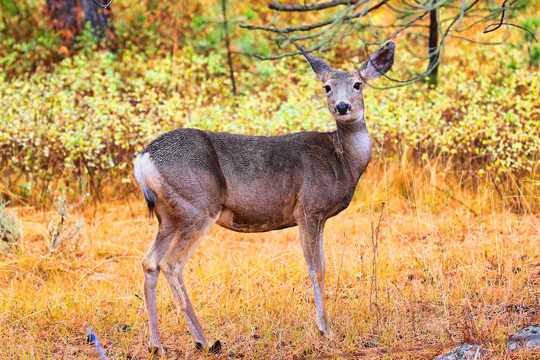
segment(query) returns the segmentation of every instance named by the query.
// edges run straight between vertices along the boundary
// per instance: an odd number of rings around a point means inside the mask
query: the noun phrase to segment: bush
[[[182,126],[250,134],[271,135],[303,130],[331,130],[335,125],[326,109],[324,96],[311,71],[301,58],[290,58],[268,64],[263,71],[274,76],[261,76],[257,66],[237,74],[243,95],[230,97],[229,79],[219,54],[201,55],[188,46],[179,51],[179,57],[150,58],[127,52],[121,56],[106,52],[75,56],[60,63],[52,73],[36,73],[27,79],[0,81],[0,149],[4,155],[0,159],[0,172],[11,190],[26,196],[45,195],[50,184],[61,183],[69,189],[87,178],[93,191],[99,194],[104,184],[129,182],[133,157],[160,133]],[[390,152],[412,152],[426,160],[444,156],[451,167],[480,176],[488,172],[500,176],[507,174],[519,177],[536,172],[540,145],[540,85],[537,80],[537,73],[528,69],[524,51],[516,48],[491,47],[478,53],[453,48],[455,58],[442,68],[441,83],[436,90],[430,92],[422,82],[384,91],[366,90],[366,116],[373,138]],[[409,68],[407,57],[403,55],[401,68]],[[502,66],[499,59],[504,58],[514,66]]]
[[[390,143],[405,151],[413,150],[425,159],[443,155],[452,166],[459,170],[481,175],[493,171],[497,177],[510,174],[519,178],[537,172],[540,149],[540,108],[538,104],[540,89],[537,72],[529,70],[523,63],[520,52],[510,52],[500,46],[480,54],[458,54],[461,61],[445,64],[443,81],[435,91],[429,91],[426,85],[420,84],[404,88],[392,89],[376,95],[381,99],[367,98],[367,106],[376,119],[374,136],[381,143]],[[498,60],[503,57],[522,65],[514,69],[500,65]]]
[[[83,208],[86,195],[82,198],[78,205],[74,206],[68,204],[66,197],[65,191],[62,191],[60,195],[56,196],[53,205],[53,210],[54,210],[50,219],[46,219],[48,224],[48,235],[47,244],[49,252],[63,252],[76,250],[78,248],[78,244],[80,237],[80,232],[84,224],[84,218],[74,215],[74,212]]]
[[[63,60],[58,38],[49,32],[45,17],[34,16],[44,12],[44,2],[25,0],[24,5],[8,0],[5,7],[8,21],[0,26],[0,105],[0,178],[10,191],[31,200],[54,202],[49,189],[64,185],[68,199],[90,190],[96,195],[106,191],[117,193],[119,188],[130,192],[133,156],[159,134],[180,126],[249,134],[272,135],[304,130],[330,131],[336,126],[326,108],[324,91],[301,56],[264,63],[246,55],[251,52],[266,53],[272,45],[258,33],[241,31],[234,25],[243,20],[263,16],[265,5],[246,2],[230,3],[232,47],[239,96],[232,97],[218,3],[205,2],[115,3],[114,27],[118,37],[118,52],[101,51],[86,33],[77,40],[80,46]],[[537,176],[540,145],[538,61],[540,49],[526,33],[515,33],[507,46],[480,47],[456,42],[448,43],[439,76],[441,80],[436,90],[430,90],[422,83],[381,91],[366,90],[366,116],[372,137],[387,156],[406,153],[423,160],[443,159],[448,168],[466,173],[473,178],[490,176],[497,181]],[[391,77],[408,78],[423,65],[402,47],[398,51]],[[525,8],[513,13],[522,25],[536,31],[540,23],[538,16],[525,16]],[[332,59],[338,54],[352,54],[352,49],[335,49],[323,57]],[[417,51],[425,51],[419,40]],[[381,86],[385,81],[378,80],[374,85]]]
[[[10,211],[6,206],[6,202],[0,202],[0,252],[2,252],[8,247],[12,247],[18,245],[21,238],[20,223],[18,219],[17,213]]]

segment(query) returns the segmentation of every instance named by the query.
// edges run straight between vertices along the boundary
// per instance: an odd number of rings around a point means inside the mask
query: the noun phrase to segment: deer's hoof
[[[208,352],[215,353],[220,353],[222,348],[222,345],[219,339],[214,344],[207,349],[204,346],[204,345],[198,342],[196,342],[196,349],[200,351],[204,351],[208,350]]]
[[[334,340],[335,339],[335,335],[332,330],[331,331],[328,327],[325,331],[321,330],[319,331],[320,335],[325,337],[326,338],[330,340]]]
[[[222,348],[222,344],[221,344],[220,340],[216,340],[216,342],[209,348],[209,352],[216,354],[221,352]]]
[[[149,346],[149,348],[148,349],[151,355],[163,356],[165,354],[166,348],[165,348],[162,346]]]

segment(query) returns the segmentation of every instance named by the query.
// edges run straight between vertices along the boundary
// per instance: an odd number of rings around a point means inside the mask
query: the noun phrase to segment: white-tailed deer
[[[183,128],[170,131],[151,142],[135,160],[134,172],[151,214],[155,212],[159,225],[158,233],[142,263],[144,274],[144,295],[149,322],[150,348],[161,354],[163,350],[158,334],[158,323],[156,303],[156,285],[160,271],[164,272],[178,310],[182,313],[199,348],[207,349],[207,341],[188,297],[183,278],[184,266],[211,226],[216,223],[228,229],[243,232],[263,232],[299,225],[300,238],[315,296],[318,329],[326,335],[332,337],[326,316],[324,290],[325,264],[323,249],[323,229],[326,220],[342,211],[349,205],[357,184],[371,157],[370,139],[364,117],[363,89],[366,81],[380,77],[393,66],[395,43],[389,42],[372,55],[360,69],[352,71],[336,71],[318,57],[304,52],[305,57],[324,86],[327,96],[328,107],[336,122],[337,130],[333,132],[302,132],[278,136],[250,136]],[[214,351],[222,346],[218,340],[209,350]]]

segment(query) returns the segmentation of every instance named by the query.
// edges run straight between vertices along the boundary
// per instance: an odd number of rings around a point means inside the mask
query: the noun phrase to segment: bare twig
[[[286,5],[275,2],[268,7],[276,11],[268,25],[254,25],[240,24],[242,28],[280,34],[270,39],[277,41],[280,48],[285,46],[293,40],[311,40],[313,43],[308,52],[324,50],[332,46],[342,38],[356,33],[360,30],[360,39],[363,44],[360,53],[369,45],[380,45],[411,28],[429,28],[429,35],[428,55],[409,51],[418,59],[429,59],[429,64],[424,72],[406,79],[398,79],[385,75],[387,79],[396,84],[390,86],[378,87],[368,84],[371,88],[386,89],[407,85],[431,75],[434,82],[436,71],[443,58],[447,42],[453,37],[472,42],[489,45],[501,44],[509,38],[509,27],[516,27],[528,32],[536,41],[535,35],[529,30],[508,21],[508,10],[517,0],[505,0],[500,7],[485,6],[480,0],[461,1],[458,6],[445,0],[416,1],[404,0],[396,2],[381,1],[370,7],[371,0],[332,0],[321,3],[294,5]],[[334,8],[338,6],[345,6],[344,10],[332,18],[317,23],[283,27],[276,24],[279,14],[284,11],[306,12]],[[483,32],[491,32],[505,25],[507,34],[501,41],[480,41],[457,35],[456,32],[462,32],[480,23],[491,21],[500,15],[498,23],[487,25]],[[370,12],[382,6],[383,4],[397,14],[393,24],[373,24]],[[273,60],[301,53],[296,51],[267,56],[255,55],[258,59]],[[425,17],[430,13],[431,25],[425,25]],[[473,21],[462,26],[466,17]],[[386,28],[395,30],[389,34],[383,32]],[[448,9],[449,11],[442,13],[443,8]],[[370,36],[363,36],[366,32]]]
[[[318,3],[307,5],[285,5],[277,3],[273,3],[268,6],[270,9],[278,11],[294,12],[317,11],[341,5],[349,5],[353,3],[353,0],[335,0],[330,2],[322,3]]]
[[[373,221],[371,221],[371,238],[373,251],[372,266],[372,271],[373,273],[371,281],[370,298],[370,304],[376,304],[374,305],[378,307],[378,300],[377,277],[377,269],[378,249],[380,229],[380,226],[383,215],[386,202],[381,202],[382,206],[380,214],[376,228],[374,231],[373,225]],[[372,301],[373,292],[375,292],[374,298],[375,298],[374,303]]]
[[[497,24],[489,24],[484,28],[483,33],[486,33],[494,31],[501,27],[503,24],[506,12],[506,6],[507,0],[505,0],[502,5],[501,8],[503,9],[502,12],[500,20],[501,21]],[[492,26],[496,26],[492,28],[491,29]],[[488,29],[488,28],[491,28],[489,30]]]
[[[97,0],[92,0],[93,3],[101,8],[105,8],[104,9],[109,7],[110,5],[114,0],[110,0],[108,3],[104,4],[102,4],[96,1]]]
[[[336,21],[334,19],[329,20],[313,24],[293,27],[289,27],[281,29],[274,26],[251,25],[245,24],[240,24],[240,27],[250,30],[260,30],[277,33],[286,34],[299,31],[308,31],[329,25]],[[347,21],[353,19],[363,16],[366,12],[361,12],[350,15],[343,17],[343,21]],[[387,2],[387,0],[383,0],[366,11],[370,12],[378,8]]]

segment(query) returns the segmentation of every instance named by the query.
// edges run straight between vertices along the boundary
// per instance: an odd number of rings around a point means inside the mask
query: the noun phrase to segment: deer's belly
[[[266,212],[258,210],[259,211],[244,209],[238,210],[226,208],[221,213],[217,221],[217,224],[228,229],[240,232],[263,232],[291,227],[297,225],[292,213],[288,214],[278,214]]]

